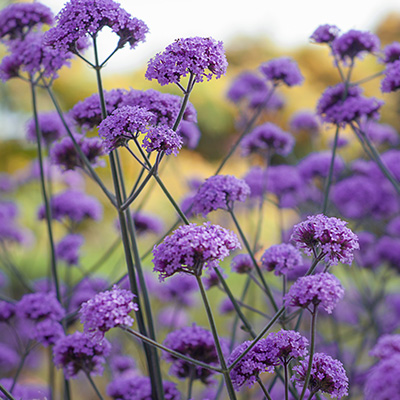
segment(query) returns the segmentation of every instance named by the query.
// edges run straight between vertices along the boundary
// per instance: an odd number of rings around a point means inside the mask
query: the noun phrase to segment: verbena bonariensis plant
[[[361,84],[380,77],[383,94],[400,89],[400,42],[381,49],[379,40],[373,33],[354,30],[343,33],[334,25],[320,25],[311,36],[312,42],[328,46],[341,81],[323,91],[314,111],[298,108],[286,127],[276,125],[270,116],[285,106],[280,87],[302,85],[304,78],[294,59],[283,57],[264,61],[257,71],[246,71],[232,82],[226,97],[240,108],[238,127],[241,131],[212,176],[191,180],[189,193],[181,200],[169,187],[165,167],[186,146],[192,152],[200,138],[195,107],[188,100],[196,86],[224,76],[228,65],[222,43],[212,38],[179,38],[149,61],[145,77],[162,85],[176,84],[183,96],[148,90],[103,89],[102,71],[115,53],[125,45],[133,49],[147,37],[146,23],[132,17],[113,0],[70,0],[54,19],[50,10],[39,3],[15,3],[0,11],[0,37],[8,52],[0,63],[1,80],[20,79],[30,88],[33,117],[27,125],[27,139],[36,146],[38,158],[26,173],[0,174],[0,262],[6,273],[0,275],[0,329],[0,397],[4,399],[84,399],[94,395],[121,400],[235,399],[244,396],[256,399],[310,399],[334,398],[399,399],[399,337],[400,295],[391,283],[396,282],[400,263],[400,156],[398,132],[378,119],[383,100],[364,96]],[[42,199],[36,218],[45,223],[49,261],[46,275],[38,280],[30,279],[29,269],[18,256],[18,248],[31,245],[35,235],[19,224],[15,195],[31,182],[39,181]],[[67,64],[75,56],[92,69],[99,90],[65,112],[52,88],[60,68]],[[93,246],[86,228],[103,220],[109,248],[94,250],[99,257],[91,266],[83,253]],[[352,80],[354,67],[367,52],[377,58],[381,71],[357,81]],[[163,201],[158,209],[149,201],[157,186],[179,219],[168,229],[160,217]],[[345,131],[353,133],[363,151],[362,156],[345,161],[340,154]],[[115,50],[104,59],[99,59],[101,32],[106,26],[117,36]],[[305,133],[316,151],[296,160],[296,135]],[[243,156],[251,167],[240,177],[222,173],[233,159],[240,163]],[[278,215],[280,240],[269,244],[265,234],[271,215]],[[331,149],[315,148],[318,138],[332,125],[336,131]],[[55,111],[39,112],[38,91],[47,93]],[[98,185],[100,196],[84,193],[85,183]],[[112,184],[95,168],[108,165]],[[102,218],[112,213],[116,218],[113,229]],[[98,274],[100,268],[111,276]]]

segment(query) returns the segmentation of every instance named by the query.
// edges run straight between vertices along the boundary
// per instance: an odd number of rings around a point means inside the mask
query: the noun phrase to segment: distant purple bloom
[[[61,323],[50,319],[46,319],[35,324],[33,328],[31,328],[30,333],[30,337],[35,340],[42,344],[43,346],[47,347],[55,344],[60,338],[64,336],[64,331]]]
[[[339,262],[346,264],[351,264],[353,259],[353,251],[359,249],[358,239],[356,235],[346,226],[346,222],[334,217],[328,217],[322,214],[308,216],[307,220],[295,225],[291,238],[297,248],[303,249],[307,255],[312,255],[314,250],[320,249],[325,256],[325,260],[332,265],[336,265]]]
[[[84,242],[84,236],[77,234],[70,234],[65,236],[61,241],[57,243],[56,248],[56,254],[57,258],[64,261],[69,265],[78,265],[80,256],[79,251]]]
[[[365,231],[357,232],[357,237],[358,235],[360,249],[356,251],[354,255],[356,260],[357,264],[365,268],[369,268],[373,269],[378,267],[382,262],[381,258],[376,250],[377,238],[373,233]]]
[[[236,201],[243,202],[246,200],[250,193],[250,189],[244,180],[239,179],[232,175],[215,175],[208,178],[199,188],[193,200],[193,206],[192,211],[197,214],[201,214],[204,218],[211,212],[218,209],[231,210]]]
[[[149,233],[162,234],[164,227],[164,225],[160,217],[154,214],[142,211],[139,211],[132,214],[132,217],[134,224],[136,232],[139,235]]]
[[[99,136],[103,139],[106,149],[110,152],[118,147],[126,145],[126,144],[140,133],[145,133],[148,125],[154,117],[153,114],[137,106],[134,107],[130,106],[124,106],[117,109],[109,116],[102,121],[99,126]]]
[[[102,216],[102,207],[97,199],[79,191],[73,190],[68,190],[53,196],[50,203],[52,218],[60,221],[65,218],[69,218],[72,222],[80,222],[87,218],[95,220],[100,220]],[[38,214],[39,219],[44,219],[45,217],[44,205],[40,207]]]
[[[0,218],[0,242],[16,243],[21,244],[28,244],[31,240],[31,232],[26,229],[20,227],[13,219],[9,218]]]
[[[267,171],[257,166],[250,169],[245,176],[244,179],[250,188],[250,198],[256,198],[262,196],[266,192],[267,180]]]
[[[303,263],[302,257],[300,251],[290,244],[283,243],[281,244],[274,245],[265,250],[261,258],[262,267],[270,271],[274,271],[275,275],[286,275],[288,271],[300,267]]]
[[[395,146],[399,144],[400,138],[399,134],[396,129],[392,126],[388,124],[381,124],[374,121],[369,121],[364,124],[361,128],[364,133],[369,137],[371,141],[377,145],[381,145],[385,144],[391,146]]]
[[[47,112],[39,113],[38,116],[39,127],[43,141],[47,146],[53,142],[57,140],[66,135],[66,131],[64,126],[57,112]],[[34,119],[30,119],[27,125],[27,132],[26,136],[29,141],[36,142],[37,140],[36,132],[36,128]]]
[[[317,273],[319,274],[301,277],[291,286],[287,294],[285,295],[285,299],[288,305],[303,308],[308,308],[312,303],[315,307],[320,305],[326,312],[330,314],[344,294],[344,290],[338,279],[333,275],[329,273]]]
[[[400,355],[400,334],[387,334],[379,337],[379,338],[376,344],[372,349],[369,354],[382,360],[390,358],[396,354]]]
[[[28,384],[16,383],[12,392],[13,397],[17,399],[32,400],[48,400],[50,397],[49,391],[47,386],[44,386],[36,384]],[[13,378],[4,378],[0,380],[3,387],[10,391],[13,384]],[[8,398],[2,393],[0,393],[0,399],[8,400]]]
[[[338,36],[340,31],[338,27],[334,25],[325,24],[320,26],[313,32],[313,33],[310,37],[311,40],[316,43],[330,43]]]
[[[288,57],[280,57],[261,64],[260,71],[271,81],[275,83],[282,83],[288,86],[293,86],[302,84],[304,78],[301,73],[296,62]]]
[[[257,127],[242,139],[241,145],[242,149],[242,153],[245,157],[250,154],[259,152],[263,153],[270,152],[271,154],[275,153],[284,156],[290,154],[293,148],[295,140],[291,134],[282,130],[281,128],[271,122],[267,122]]]
[[[16,312],[19,317],[30,321],[37,322],[47,319],[58,321],[65,316],[65,311],[53,293],[30,293],[24,295],[16,305]]]
[[[118,375],[122,374],[127,371],[134,370],[136,370],[136,363],[134,359],[130,356],[126,355],[120,355],[116,354],[118,355],[112,355],[109,360],[110,364],[110,368],[112,372],[113,375]]]
[[[19,3],[11,4],[0,11],[0,19],[2,22],[0,29],[0,38],[11,40],[18,39],[23,39],[26,34],[35,26],[39,26],[43,24],[51,25],[53,22],[53,15],[51,10],[43,4],[34,2],[36,3]]]
[[[81,322],[84,326],[84,332],[88,334],[92,337],[100,338],[104,337],[104,333],[117,326],[122,325],[132,326],[133,322],[133,318],[129,315],[133,310],[138,311],[138,306],[133,301],[135,295],[128,290],[120,289],[114,284],[112,290],[99,293],[91,299],[81,305],[80,313],[81,317]]]
[[[192,150],[196,148],[200,139],[201,135],[201,133],[198,127],[195,123],[183,120],[182,120],[179,126],[177,131],[178,135],[182,138],[182,142],[183,142],[182,146],[187,147],[187,148]]]
[[[319,391],[330,394],[331,397],[340,399],[348,394],[348,378],[341,362],[323,353],[315,353],[313,357],[310,381],[308,387],[311,393],[316,393]],[[291,379],[299,383],[304,383],[308,366],[308,359],[300,361],[300,365],[293,368],[296,373],[296,375]]]
[[[384,93],[388,93],[396,91],[400,88],[400,60],[397,60],[387,65],[383,75],[385,75],[381,82],[381,91]]]
[[[11,175],[5,172],[1,172],[3,173],[0,173],[0,193],[6,193],[11,192],[15,189],[16,185],[16,183]]]
[[[171,235],[166,237],[162,243],[154,247],[153,254],[154,271],[158,272],[161,280],[162,280],[180,271],[200,276],[204,267],[217,267],[220,261],[229,255],[230,251],[240,248],[240,244],[235,234],[217,225],[213,225],[209,222],[199,226],[193,223],[188,225],[182,226],[175,230]]]
[[[131,17],[129,13],[122,9],[119,4],[111,0],[97,0],[94,2],[90,0],[70,0],[56,17],[56,25],[47,32],[46,37],[47,43],[54,47],[76,52],[77,42],[89,36],[94,37],[106,26],[119,36],[118,48],[122,48],[128,42],[133,49],[140,42],[144,41],[148,28],[143,21]]]
[[[102,365],[105,361],[104,357],[109,355],[111,348],[110,344],[105,338],[100,342],[95,342],[85,334],[78,331],[74,333],[66,336],[57,341],[53,348],[54,364],[59,368],[63,368],[64,372],[66,378],[75,378],[80,371],[84,372],[91,375],[101,375],[103,372],[103,367]]]
[[[149,377],[131,376],[121,376],[116,378],[107,385],[107,395],[116,400],[151,400],[153,399],[151,382]],[[163,384],[164,396],[166,400],[181,400],[181,396],[174,382],[164,381]]]
[[[396,61],[400,60],[400,43],[398,42],[394,42],[384,47],[383,52],[383,57],[381,60],[383,63],[388,64],[392,63]]]
[[[393,267],[399,271],[400,265],[400,238],[391,237],[384,235],[377,242],[375,248],[376,253],[379,258],[381,262],[386,262]]]
[[[163,341],[163,345],[178,352],[204,362],[212,366],[219,366],[219,360],[212,333],[204,328],[194,325],[182,328],[178,330],[170,332]],[[169,353],[165,352],[163,357],[167,362],[171,362],[170,374],[182,379],[187,378],[191,376],[191,369],[195,368],[194,379],[199,380],[208,385],[210,376],[215,373],[211,370],[206,369],[199,366],[195,366],[183,360],[177,358]],[[224,356],[228,351],[228,341],[224,339],[219,339]]]
[[[300,161],[298,164],[298,169],[302,177],[307,180],[310,180],[316,177],[326,178],[328,176],[329,172],[332,155],[332,152],[328,151],[325,152],[311,153]],[[333,177],[337,178],[343,171],[345,167],[344,161],[340,156],[336,155],[334,160],[333,171]]]
[[[191,37],[193,38],[182,38],[167,46],[163,53],[159,53],[148,62],[148,67],[145,75],[148,80],[156,79],[160,85],[165,85],[171,83],[178,83],[182,77],[192,74],[197,82],[202,82],[205,76],[209,81],[215,74],[216,80],[225,74],[228,64],[226,59],[222,42],[211,38]]]
[[[81,159],[75,148],[73,141],[70,137],[65,137],[59,142],[54,144],[50,151],[51,162],[59,166],[65,170],[72,170],[78,167],[85,168],[85,164]],[[92,166],[95,167],[100,165],[103,166],[105,165],[103,160],[98,159],[105,154],[105,150],[103,146],[103,142],[97,137],[91,137],[93,138],[75,135],[75,139],[84,154]]]
[[[390,235],[397,237],[400,237],[400,216],[396,216],[390,221],[388,223],[386,227],[386,232]]]
[[[237,273],[240,274],[246,273],[254,269],[254,265],[250,255],[246,253],[247,254],[239,254],[233,257],[231,261],[231,267],[232,271]]]
[[[329,87],[322,93],[317,105],[317,112],[325,122],[341,125],[345,125],[353,121],[357,121],[361,118],[367,117],[376,119],[379,115],[378,112],[383,103],[384,102],[373,97],[367,98],[361,95],[362,91],[358,86],[353,86],[346,89],[343,83],[340,83],[335,86]]]
[[[142,146],[149,154],[154,151],[159,152],[163,152],[167,155],[173,154],[176,156],[181,148],[183,143],[183,141],[180,135],[170,128],[166,126],[151,126],[146,129],[146,135],[144,138]]]
[[[212,289],[211,288],[219,285],[220,281],[220,280],[215,270],[216,269],[208,269],[202,279],[206,290]],[[219,271],[224,279],[227,277],[227,276],[220,267]]]
[[[378,37],[374,34],[368,31],[364,32],[357,30],[351,30],[339,36],[333,41],[332,45],[332,49],[333,53],[339,57],[343,61],[350,62],[354,61],[354,58],[363,56],[366,53],[374,53],[380,50],[380,42]]]
[[[16,307],[13,303],[10,303],[3,300],[0,300],[0,322],[7,322],[15,315]]]
[[[293,115],[290,121],[290,127],[293,133],[298,133],[304,131],[313,136],[317,135],[320,130],[320,124],[315,113],[310,111],[300,111]]]
[[[223,315],[228,314],[234,311],[235,311],[234,305],[233,305],[232,301],[228,298],[224,298],[221,302],[219,306],[219,312]]]
[[[12,348],[7,344],[3,343],[0,343],[0,371],[2,374],[6,372],[10,372],[16,368],[18,366],[20,358],[19,354]]]
[[[166,281],[158,283],[156,288],[153,289],[157,293],[157,297],[164,303],[168,302],[172,302],[177,305],[184,306],[189,306],[193,305],[193,295],[197,293],[198,289],[198,286],[195,278],[191,276],[186,274],[181,273],[175,275],[171,277]]]

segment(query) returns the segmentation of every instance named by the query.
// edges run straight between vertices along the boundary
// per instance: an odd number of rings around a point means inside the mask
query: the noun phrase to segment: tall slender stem
[[[257,375],[257,379],[256,377],[257,382],[262,390],[265,396],[268,400],[272,400],[272,399],[267,389],[264,385],[259,377]]]
[[[90,374],[91,373],[86,373],[86,375],[92,387],[96,393],[99,398],[99,400],[104,400],[104,399],[97,387],[92,378]]]
[[[1,382],[0,383],[0,392],[1,392],[5,395],[8,400],[16,400],[10,392],[3,386]]]

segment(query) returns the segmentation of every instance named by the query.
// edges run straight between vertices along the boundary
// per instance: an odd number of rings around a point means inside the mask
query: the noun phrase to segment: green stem
[[[92,387],[96,393],[99,398],[99,400],[104,400],[104,399],[97,387],[92,378],[90,375],[90,373],[86,373],[86,375]]]
[[[288,367],[288,362],[285,360],[283,367],[284,369],[284,376],[285,394],[285,400],[289,400],[289,384]]]
[[[258,375],[257,378],[257,382],[262,390],[265,396],[268,400],[272,400],[272,399],[267,389],[264,385]]]
[[[215,322],[213,315],[207,296],[205,289],[200,276],[196,276],[201,295],[204,305],[209,322],[211,330],[214,340],[218,356],[224,377],[225,382],[228,393],[231,400],[236,400],[236,396],[230,376],[229,370],[228,370],[222,350]]]
[[[8,400],[16,400],[13,396],[1,383],[0,381],[0,391],[5,395]]]
[[[195,376],[196,370],[194,366],[192,364],[190,367],[190,374],[188,384],[188,389],[187,400],[191,400],[192,396],[192,392],[193,384]]]

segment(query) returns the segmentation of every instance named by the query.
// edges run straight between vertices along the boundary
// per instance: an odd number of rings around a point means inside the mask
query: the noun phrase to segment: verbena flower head
[[[385,145],[396,146],[400,142],[399,134],[395,128],[391,125],[387,124],[378,123],[374,121],[369,121],[361,126],[362,131],[369,137],[371,141],[377,145]]]
[[[39,113],[38,116],[39,127],[43,141],[47,145],[48,145],[66,135],[66,131],[64,126],[57,112],[49,112]],[[29,141],[36,142],[37,140],[35,121],[34,119],[30,119],[27,125],[26,130],[26,137]]]
[[[333,41],[332,46],[332,50],[335,55],[339,57],[342,61],[349,62],[354,61],[354,58],[363,56],[366,53],[373,53],[379,51],[380,47],[380,42],[377,36],[370,32],[364,32],[357,30],[351,30],[339,36]]]
[[[338,279],[333,275],[329,273],[319,273],[319,274],[300,277],[291,287],[285,297],[285,299],[288,305],[296,307],[307,308],[312,304],[315,306],[320,306],[329,314],[332,312],[339,300],[343,298],[344,290]]]
[[[263,267],[269,271],[274,271],[275,275],[286,275],[289,271],[302,266],[303,262],[302,257],[300,251],[290,244],[283,243],[281,244],[274,245],[267,249],[266,249],[261,258],[261,262]]]
[[[176,156],[181,148],[183,143],[181,136],[176,132],[170,128],[166,126],[151,126],[146,129],[147,133],[143,141],[142,147],[149,153],[154,151],[159,152],[163,152],[167,155],[173,154]]]
[[[198,290],[198,286],[195,278],[192,277],[192,276],[181,273],[173,276],[168,281],[156,283],[158,285],[154,288],[154,292],[157,292],[157,296],[162,303],[169,303],[169,302],[183,306],[192,306],[194,301],[194,296]]]
[[[140,107],[123,106],[117,109],[109,116],[102,121],[99,126],[99,136],[103,139],[105,148],[110,152],[118,147],[126,145],[128,141],[136,137],[140,132],[144,133],[148,125],[154,117],[153,114]]]
[[[331,397],[340,399],[348,394],[348,378],[341,362],[323,353],[315,353],[313,357],[310,380],[308,387],[311,393],[316,393],[320,391],[324,393],[328,393]],[[291,379],[299,383],[304,383],[308,366],[308,359],[300,361],[300,365],[293,368],[296,373]]]
[[[400,334],[386,334],[381,336],[376,344],[372,349],[369,354],[380,359],[387,359],[395,355],[400,355]]]
[[[332,152],[327,151],[325,152],[321,152],[311,153],[300,161],[298,165],[298,169],[301,175],[304,179],[308,181],[314,178],[319,177],[324,178],[328,177],[332,156]],[[343,160],[339,155],[335,155],[333,167],[333,177],[337,178],[345,168],[345,164]]]
[[[322,214],[308,216],[307,220],[295,225],[290,239],[295,243],[296,247],[304,250],[307,255],[312,255],[314,250],[320,249],[325,256],[325,261],[330,263],[331,265],[335,265],[339,262],[351,265],[353,258],[353,251],[359,248],[358,239],[356,235],[346,226],[347,222],[334,217],[328,217]]]
[[[383,56],[381,59],[382,63],[389,64],[394,62],[400,60],[400,43],[398,42],[394,42],[384,47],[383,52]]]
[[[158,54],[148,62],[148,67],[145,75],[148,80],[156,79],[160,85],[165,85],[171,83],[176,83],[180,82],[181,78],[187,76],[190,72],[194,77],[197,82],[202,82],[205,76],[209,81],[214,75],[217,79],[226,73],[228,63],[226,59],[222,42],[211,38],[191,37],[193,38],[178,39],[173,43],[166,47],[163,53]]]
[[[132,217],[137,235],[142,235],[147,233],[151,233],[160,234],[163,232],[164,226],[163,222],[157,215],[150,213],[142,211],[138,211],[134,213],[133,212]]]
[[[233,204],[237,201],[244,202],[250,194],[250,189],[244,180],[239,179],[232,175],[216,175],[207,179],[199,188],[193,200],[193,206],[192,211],[197,214],[201,214],[205,218],[210,212],[218,209],[229,210],[233,208]]]
[[[100,277],[96,277],[90,278],[87,277],[82,279],[75,287],[70,300],[69,306],[69,310],[74,312],[78,310],[82,304],[84,302],[88,301],[101,291],[106,290],[109,285],[108,281]]]
[[[182,354],[186,355],[213,366],[218,366],[219,362],[218,355],[212,333],[203,328],[194,324],[189,327],[184,327],[178,330],[169,333],[163,342],[163,345]],[[194,379],[199,380],[206,384],[210,383],[209,379],[215,372],[210,370],[191,364],[186,361],[179,359],[169,353],[165,352],[163,357],[167,362],[171,362],[170,374],[182,379],[190,377],[192,368],[195,368]],[[228,352],[228,341],[222,338],[220,342],[223,354],[226,356]]]
[[[381,82],[381,91],[384,93],[388,93],[396,91],[400,88],[400,60],[397,60],[387,65],[383,75],[385,75]]]
[[[57,300],[54,293],[30,293],[24,295],[16,305],[16,309],[17,315],[21,318],[36,322],[46,319],[51,319],[57,321],[61,320],[65,316],[65,311],[61,305]]]
[[[81,305],[80,313],[81,317],[81,322],[84,326],[84,331],[92,337],[101,339],[104,337],[104,333],[117,326],[122,325],[132,326],[133,322],[133,318],[129,315],[132,310],[138,311],[138,306],[133,301],[135,295],[129,291],[121,289],[114,285],[112,290],[99,293],[91,299]]]
[[[97,199],[80,191],[74,190],[68,190],[53,196],[50,202],[51,212],[52,218],[60,221],[65,218],[67,218],[74,222],[80,222],[87,218],[95,220],[100,220],[102,216],[102,207]],[[46,217],[44,205],[39,208],[38,215],[39,219],[43,219]]]
[[[151,382],[149,377],[135,376],[119,376],[109,383],[107,387],[107,395],[116,400],[152,400],[152,389]],[[166,400],[181,400],[181,395],[177,388],[175,383],[167,381],[162,382],[164,394]]]
[[[367,98],[361,95],[362,89],[356,86],[347,88],[347,92],[344,83],[340,83],[332,87],[327,88],[323,93],[317,104],[317,113],[322,117],[323,121],[343,126],[353,121],[356,121],[362,118],[371,118],[376,119],[379,115],[378,111],[383,104],[383,101],[373,98]]]
[[[65,236],[62,240],[57,243],[55,251],[56,251],[56,255],[57,259],[65,261],[69,265],[78,265],[80,256],[79,251],[84,242],[84,236],[77,234],[70,234]]]
[[[245,182],[247,183],[250,188],[250,198],[256,198],[262,196],[266,192],[267,180],[268,182],[267,175],[267,171],[259,166],[251,168],[244,177]]]
[[[312,136],[314,136],[318,134],[320,130],[320,124],[315,113],[310,111],[300,111],[293,115],[290,121],[290,127],[293,133],[299,133],[303,131],[306,132]]]
[[[2,300],[0,300],[0,322],[8,322],[15,314],[16,310],[16,306],[12,303]]]
[[[264,338],[257,342],[257,343],[236,365],[230,372],[230,376],[235,390],[239,391],[241,387],[245,385],[249,387],[253,386],[260,374],[266,372],[271,373],[274,371],[274,367],[278,362],[277,354],[278,352],[276,347],[272,346],[272,343]],[[235,361],[252,343],[251,341],[245,341],[234,349],[227,361],[228,366]]]
[[[273,332],[268,335],[265,340],[269,342],[276,350],[275,356],[279,359],[281,363],[287,363],[294,359],[307,356],[308,350],[307,351],[308,344],[308,340],[298,332],[290,330],[283,330],[283,329],[277,332]]]
[[[200,276],[202,272],[203,267],[217,267],[220,261],[229,255],[230,251],[240,248],[240,244],[235,234],[217,225],[213,225],[209,222],[199,226],[193,223],[188,225],[182,226],[175,230],[171,235],[166,237],[162,243],[154,247],[153,254],[154,271],[159,273],[160,280],[173,275],[177,272],[184,272]]]
[[[110,344],[105,338],[101,341],[93,341],[90,337],[78,331],[74,333],[63,337],[57,341],[53,348],[53,354],[54,364],[59,368],[63,368],[66,379],[75,378],[80,371],[84,372],[91,375],[101,375],[103,372],[103,363],[105,363],[105,357],[109,355],[111,348]]]
[[[182,145],[187,148],[192,150],[196,148],[199,142],[201,135],[201,133],[198,127],[195,123],[188,121],[182,120],[178,128],[177,133],[181,138],[183,143]]]
[[[254,269],[254,265],[250,255],[246,253],[247,254],[239,254],[233,257],[231,261],[231,267],[232,271],[241,274],[246,273]]]
[[[300,71],[296,62],[292,59],[288,57],[280,57],[261,64],[260,71],[265,75],[267,79],[277,84],[280,83],[284,84],[290,87],[297,85],[301,85],[304,79]]]
[[[45,320],[41,321],[36,324],[31,328],[28,336],[37,341],[46,347],[53,345],[64,335],[64,331],[60,322],[54,321],[50,319]]]
[[[250,154],[259,152],[264,153],[268,152],[286,156],[291,153],[294,145],[294,137],[289,133],[284,131],[279,127],[271,122],[267,122],[255,128],[254,130],[244,137],[241,143],[242,153],[245,157]]]
[[[60,48],[75,52],[77,46],[77,42],[90,36],[95,37],[106,25],[119,36],[118,48],[122,48],[128,42],[133,49],[140,42],[144,41],[148,28],[144,22],[133,17],[119,6],[120,5],[112,0],[70,0],[56,17],[56,25],[47,32],[46,36],[46,40],[48,44],[56,48]]]
[[[4,8],[0,13],[0,19],[2,22],[0,29],[0,38],[10,40],[19,39],[23,39],[25,36],[33,27],[45,24],[51,25],[53,22],[53,13],[48,7],[43,4],[34,2],[36,3],[19,3],[11,4]]]
[[[340,31],[338,27],[334,25],[326,24],[319,26],[313,33],[310,37],[311,40],[316,43],[330,43],[339,35]]]

